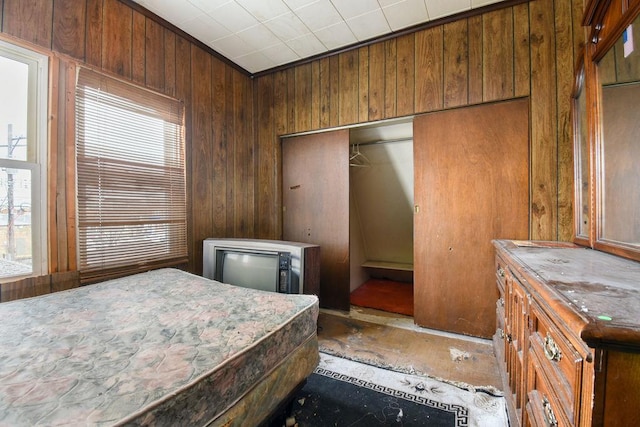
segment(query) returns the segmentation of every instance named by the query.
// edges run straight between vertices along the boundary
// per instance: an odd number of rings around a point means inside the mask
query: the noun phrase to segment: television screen
[[[279,259],[278,254],[256,253],[225,250],[222,254],[222,268],[220,280],[224,283],[266,291],[277,292],[278,288],[279,268]]]
[[[320,246],[306,243],[259,239],[237,238],[208,238],[203,241],[203,276],[217,281],[244,287],[282,293],[301,293],[318,294],[319,288]]]

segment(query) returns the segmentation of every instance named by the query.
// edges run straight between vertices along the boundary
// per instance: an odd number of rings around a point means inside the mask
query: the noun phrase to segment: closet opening
[[[411,120],[399,123],[370,126],[350,129],[349,169],[350,189],[350,303],[354,306],[365,307],[413,317],[413,211],[414,207],[413,186],[413,128]]]

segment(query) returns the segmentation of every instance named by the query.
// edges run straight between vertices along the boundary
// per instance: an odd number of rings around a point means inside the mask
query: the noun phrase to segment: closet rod
[[[376,144],[394,143],[411,141],[413,141],[413,138],[403,138],[401,139],[384,140],[358,143],[351,143],[350,146],[352,147],[357,146],[378,145]]]

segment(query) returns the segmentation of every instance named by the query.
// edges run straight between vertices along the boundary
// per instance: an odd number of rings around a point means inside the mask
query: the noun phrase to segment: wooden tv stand
[[[500,365],[512,425],[557,426],[619,426],[640,425],[640,297],[640,263],[569,243],[497,240],[493,244],[496,249],[495,270],[500,297],[497,303],[497,331],[492,340]]]

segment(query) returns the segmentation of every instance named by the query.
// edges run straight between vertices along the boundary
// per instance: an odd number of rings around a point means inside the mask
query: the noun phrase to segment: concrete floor
[[[490,386],[502,390],[502,383],[491,341],[421,328],[413,324],[413,318],[352,306],[350,313],[322,309],[318,321],[318,333],[320,350],[332,354],[381,366],[389,367],[405,371],[410,371],[455,382],[460,382],[475,386]]]

